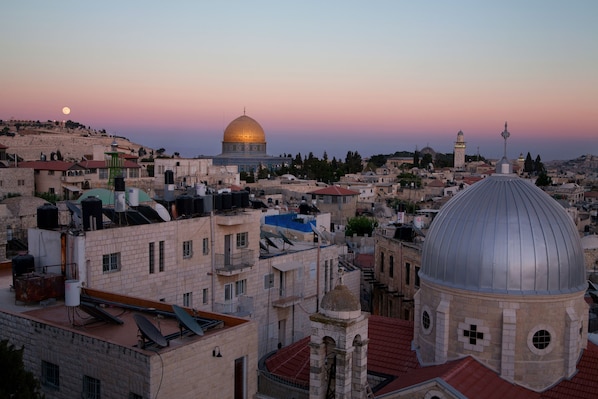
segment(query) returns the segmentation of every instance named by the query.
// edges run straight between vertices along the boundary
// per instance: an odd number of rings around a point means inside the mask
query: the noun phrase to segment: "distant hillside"
[[[7,153],[15,153],[25,160],[39,160],[42,154],[46,155],[46,159],[50,159],[50,154],[59,151],[65,161],[78,161],[84,157],[89,158],[93,155],[94,146],[101,146],[108,150],[112,142],[116,140],[120,152],[138,155],[140,148],[144,148],[149,153],[151,149],[140,144],[131,142],[123,137],[111,137],[99,131],[79,127],[74,129],[70,129],[65,127],[48,125],[47,123],[39,124],[39,122],[10,121],[10,124],[6,121],[0,126],[0,130],[7,132],[4,128],[8,127],[8,132],[16,134],[0,134],[0,144],[7,146]],[[18,131],[15,125],[21,122]]]

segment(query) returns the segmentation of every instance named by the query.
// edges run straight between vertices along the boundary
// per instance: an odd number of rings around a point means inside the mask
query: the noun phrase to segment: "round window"
[[[548,347],[550,343],[551,337],[550,332],[546,330],[542,329],[537,331],[536,331],[533,336],[532,341],[533,346],[537,349],[542,350]]]
[[[423,328],[427,330],[430,328],[431,322],[429,313],[426,311],[424,311],[422,315],[422,324]]]

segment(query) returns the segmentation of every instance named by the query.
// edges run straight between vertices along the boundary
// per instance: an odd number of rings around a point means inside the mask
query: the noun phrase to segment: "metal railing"
[[[244,250],[234,253],[227,257],[223,254],[215,254],[215,269],[218,271],[232,271],[241,269],[251,267],[255,264],[254,250]]]

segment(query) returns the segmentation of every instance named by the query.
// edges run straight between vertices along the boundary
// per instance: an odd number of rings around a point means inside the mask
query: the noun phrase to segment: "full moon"
[[[70,108],[65,106],[62,110],[63,114],[66,115],[70,114],[71,111]]]

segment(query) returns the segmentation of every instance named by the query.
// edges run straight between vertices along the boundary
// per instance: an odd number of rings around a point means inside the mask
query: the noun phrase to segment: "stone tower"
[[[464,140],[464,135],[462,131],[459,131],[457,135],[457,140],[454,146],[454,166],[455,170],[464,170],[465,166],[465,156],[466,144]]]
[[[334,289],[325,294],[322,299],[320,312],[310,316],[312,331],[310,346],[310,399],[322,399],[333,396],[338,399],[360,399],[365,397],[367,382],[368,315],[361,312],[360,304],[358,300],[341,281]]]

